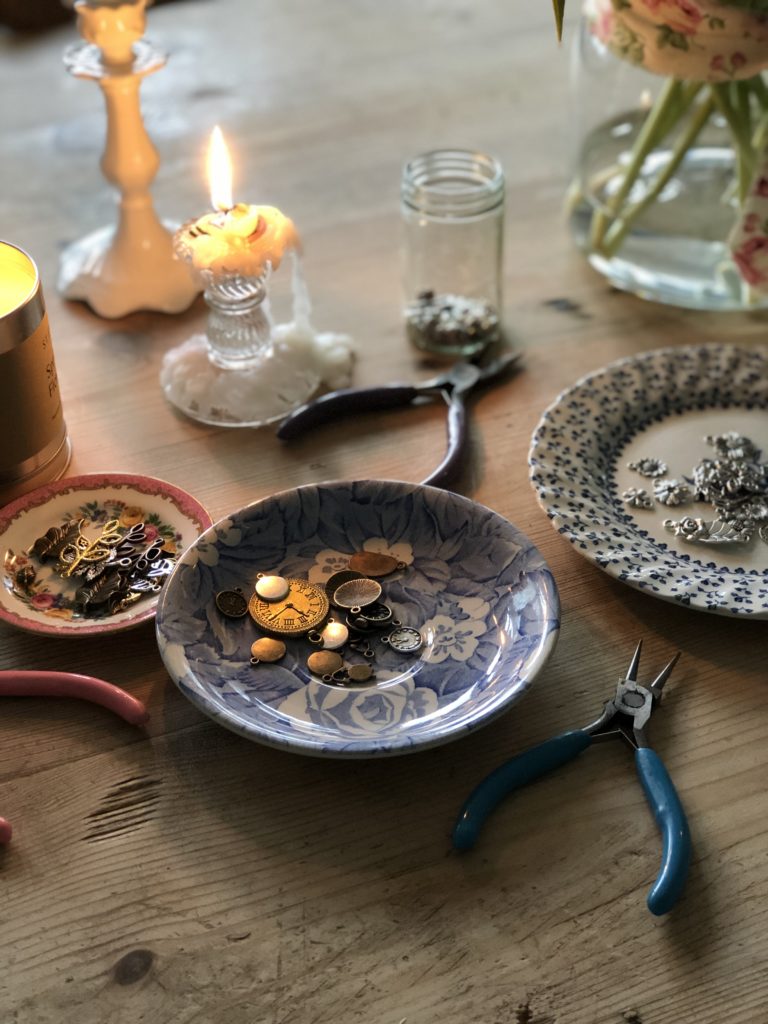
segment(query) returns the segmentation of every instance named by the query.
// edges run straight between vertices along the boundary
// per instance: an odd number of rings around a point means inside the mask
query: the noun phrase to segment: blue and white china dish
[[[507,709],[522,693],[546,661],[556,642],[559,626],[559,600],[554,579],[538,551],[522,533],[498,514],[461,496],[435,488],[392,481],[357,481],[304,486],[249,505],[211,527],[183,555],[162,593],[156,623],[159,648],[169,673],[181,690],[202,712],[246,738],[301,753],[333,757],[377,757],[405,753],[447,742],[465,734]],[[376,647],[375,683],[352,689],[327,684],[309,675],[305,662],[312,649],[305,638],[287,639],[288,653],[281,663],[251,666],[250,645],[260,634],[250,619],[226,620],[215,608],[215,595],[221,590],[241,587],[249,595],[259,572],[273,572],[322,584],[359,549],[389,553],[408,566],[382,581],[386,600],[403,624],[420,630],[425,644],[416,655],[403,655],[381,643]]]
[[[546,411],[533,435],[529,458],[532,483],[553,525],[579,552],[615,578],[656,597],[715,614],[768,619],[768,543],[756,534],[747,543],[696,543],[674,534],[674,521],[685,515],[702,518],[708,510],[695,503],[678,510],[674,495],[685,496],[692,468],[705,458],[715,458],[710,437],[732,431],[751,439],[768,460],[768,349],[705,345],[653,351],[617,362],[584,378],[560,395]],[[633,500],[634,493],[645,489],[648,501]]]

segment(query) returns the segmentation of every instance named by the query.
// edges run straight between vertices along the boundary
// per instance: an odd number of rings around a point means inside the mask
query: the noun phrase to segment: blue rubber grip
[[[507,795],[571,760],[588,747],[592,741],[590,734],[582,730],[575,730],[560,735],[528,750],[500,766],[485,778],[475,789],[464,804],[453,830],[453,846],[459,850],[467,850],[473,847],[485,822],[495,808]]]
[[[663,846],[661,867],[647,898],[648,909],[655,915],[662,915],[670,911],[682,894],[687,877],[692,850],[690,834],[683,807],[672,782],[661,760],[655,752],[648,748],[636,749],[635,762],[648,803],[652,810],[662,835]]]

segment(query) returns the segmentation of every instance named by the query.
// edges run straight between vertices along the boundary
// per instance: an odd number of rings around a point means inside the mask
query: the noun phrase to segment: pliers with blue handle
[[[659,756],[651,749],[645,732],[653,709],[659,701],[662,689],[679,658],[679,653],[662,670],[652,684],[646,688],[636,683],[642,645],[637,646],[625,678],[619,681],[613,698],[606,702],[599,718],[585,728],[567,732],[530,749],[500,766],[479,784],[465,803],[453,831],[453,846],[460,850],[472,849],[484,823],[500,801],[512,792],[571,760],[596,741],[623,737],[634,750],[636,767],[647,800],[662,834],[663,847],[661,868],[647,898],[648,909],[655,915],[662,915],[671,910],[683,892],[691,855],[691,839],[684,811],[674,786]]]

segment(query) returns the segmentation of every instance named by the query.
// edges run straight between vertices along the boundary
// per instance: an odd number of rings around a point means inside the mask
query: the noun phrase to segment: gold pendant
[[[406,564],[390,555],[369,551],[360,551],[352,555],[349,561],[350,570],[358,571],[367,577],[381,577],[406,568]]]
[[[264,631],[282,636],[300,636],[318,627],[325,619],[329,610],[329,602],[323,588],[301,579],[287,578],[288,594],[280,600],[265,601],[256,592],[252,595],[248,608],[251,618]]]

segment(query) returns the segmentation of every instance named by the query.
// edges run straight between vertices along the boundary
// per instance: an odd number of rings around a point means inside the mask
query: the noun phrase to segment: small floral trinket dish
[[[704,345],[652,351],[617,362],[586,377],[561,394],[545,412],[533,436],[529,457],[532,483],[554,526],[580,553],[615,578],[650,595],[697,610],[761,620],[768,619],[768,530],[762,525],[764,514],[752,524],[739,521],[738,506],[728,522],[719,522],[711,505],[704,504],[696,467],[707,467],[716,478],[734,465],[739,479],[725,481],[737,507],[741,487],[756,492],[749,501],[764,510],[765,461],[768,457],[768,349],[755,346]],[[745,479],[755,473],[762,482]]]
[[[422,485],[373,480],[312,485],[278,494],[237,511],[208,530],[180,559],[160,598],[156,622],[159,649],[171,677],[194,704],[217,722],[249,739],[304,754],[341,758],[389,756],[442,744],[467,733],[506,710],[528,686],[553,650],[559,630],[559,601],[553,577],[538,551],[520,531],[494,512],[454,493]],[[363,688],[345,689],[324,682],[307,671],[307,640],[283,637],[288,651],[280,663],[251,666],[251,645],[260,633],[251,620],[231,620],[216,610],[216,593],[240,587],[248,594],[262,571],[322,585],[360,550],[390,555],[405,566],[382,582],[387,602],[402,625],[419,631],[423,642],[417,652],[407,656],[384,644],[376,646],[375,681]]]
[[[50,563],[43,563],[30,552],[31,546],[51,528],[83,520],[83,529],[94,534],[116,519],[120,530],[128,530],[143,522],[145,543],[162,544],[163,553],[173,560],[211,524],[211,518],[202,506],[186,492],[164,481],[140,475],[107,473],[76,476],[62,479],[26,494],[0,510],[0,550],[2,554],[2,584],[0,588],[0,621],[29,632],[60,637],[99,635],[125,630],[153,618],[158,597],[157,593],[148,593],[122,611],[110,615],[86,610],[76,601],[77,581],[57,574]]]

